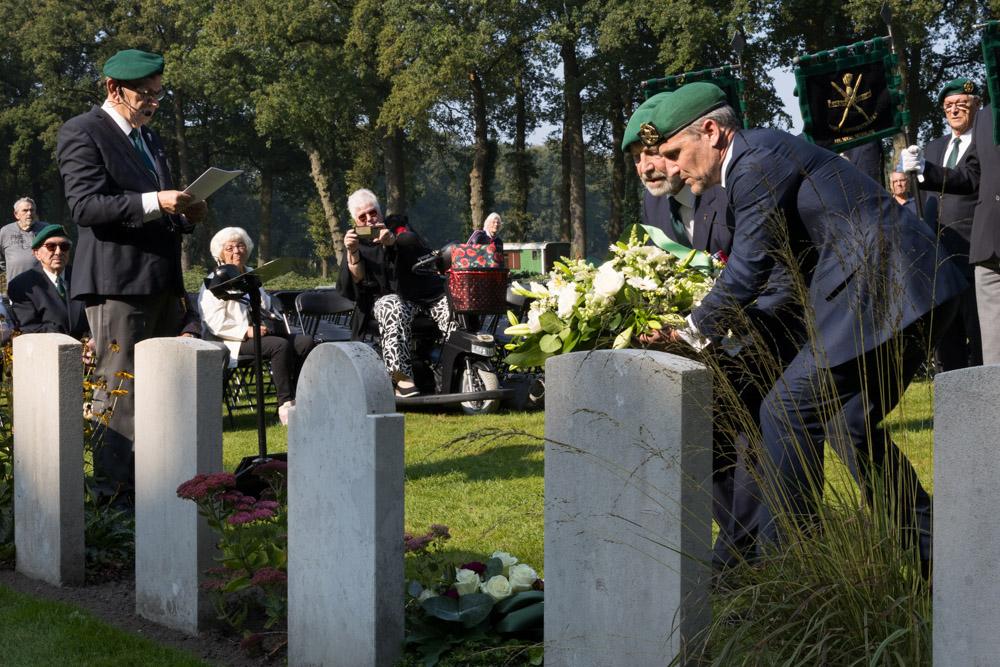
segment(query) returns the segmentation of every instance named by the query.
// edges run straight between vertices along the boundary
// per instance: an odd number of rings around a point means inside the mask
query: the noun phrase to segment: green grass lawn
[[[15,667],[31,667],[43,665],[86,665],[90,667],[164,666],[177,667],[193,667],[205,664],[179,651],[167,648],[104,624],[87,613],[67,604],[35,600],[0,586],[0,630],[3,640],[3,648],[0,652],[0,664]]]
[[[454,413],[406,413],[406,480],[405,484],[406,530],[423,534],[431,523],[443,523],[451,528],[452,539],[446,545],[445,554],[456,561],[489,555],[495,550],[508,551],[541,572],[543,565],[543,442],[544,416],[541,412],[472,417]],[[0,588],[0,620],[5,646],[1,664],[183,665],[200,663],[119,633],[64,605],[34,601]],[[889,417],[888,424],[927,487],[932,488],[931,383],[921,382],[912,384],[902,405]],[[237,414],[235,427],[225,420],[224,465],[231,471],[243,456],[256,454],[257,445],[255,420],[249,413]],[[838,460],[828,453],[827,471],[830,483],[841,488],[852,484]],[[286,430],[275,422],[268,427],[269,450],[274,452],[287,450]]]

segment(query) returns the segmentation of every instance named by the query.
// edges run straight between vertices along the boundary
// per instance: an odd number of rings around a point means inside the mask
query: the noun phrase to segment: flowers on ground
[[[633,230],[628,242],[618,242],[610,247],[610,259],[597,267],[582,260],[564,259],[553,266],[546,286],[532,281],[527,288],[514,282],[514,292],[533,300],[523,323],[511,313],[507,314],[512,325],[504,332],[513,337],[505,361],[513,367],[540,367],[549,356],[572,351],[605,348],[621,349],[632,346],[636,338],[664,326],[679,326],[685,324],[685,317],[711,289],[714,281],[709,274],[690,266],[695,250],[684,261],[656,247],[644,245],[646,237]]]

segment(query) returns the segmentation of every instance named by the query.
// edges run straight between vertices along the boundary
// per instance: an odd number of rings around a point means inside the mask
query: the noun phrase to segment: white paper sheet
[[[238,170],[228,171],[213,167],[210,167],[183,191],[191,195],[193,203],[203,201],[220,188],[234,178],[242,174],[244,170]]]

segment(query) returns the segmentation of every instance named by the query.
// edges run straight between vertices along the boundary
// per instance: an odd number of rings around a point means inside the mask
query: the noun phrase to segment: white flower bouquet
[[[519,322],[512,312],[507,314],[511,324],[504,332],[512,337],[505,360],[512,367],[526,368],[543,366],[548,356],[577,350],[629,348],[639,336],[663,327],[683,325],[687,314],[698,305],[714,284],[713,274],[722,267],[717,262],[710,273],[689,266],[697,251],[681,259],[654,246],[645,245],[647,236],[634,228],[627,242],[619,241],[610,247],[611,257],[598,267],[581,260],[565,260],[556,262],[546,285],[533,282],[526,288],[515,282],[512,290],[532,300],[525,322]]]

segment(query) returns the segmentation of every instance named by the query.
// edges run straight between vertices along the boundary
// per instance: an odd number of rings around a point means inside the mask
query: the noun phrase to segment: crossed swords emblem
[[[834,81],[829,82],[842,99],[838,100],[827,100],[829,108],[843,108],[843,113],[837,126],[838,130],[842,128],[851,110],[855,110],[870,122],[871,118],[858,103],[871,98],[872,94],[870,90],[860,94],[859,91],[863,74],[859,75],[856,82],[853,81],[853,75],[849,72],[843,75],[843,88]]]

